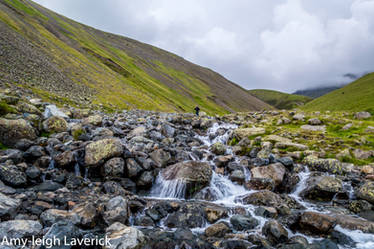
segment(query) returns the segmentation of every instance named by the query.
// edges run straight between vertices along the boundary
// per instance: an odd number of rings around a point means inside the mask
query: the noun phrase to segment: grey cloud
[[[234,1],[200,0],[181,1],[165,0],[154,1],[148,0],[129,1],[111,0],[102,1],[96,0],[35,0],[39,3],[68,17],[103,30],[128,36],[166,49],[196,63],[213,69],[246,88],[267,88],[291,92],[295,90],[315,86],[342,83],[350,80],[342,75],[348,73],[358,74],[372,71],[374,43],[374,0],[268,0],[238,0]]]

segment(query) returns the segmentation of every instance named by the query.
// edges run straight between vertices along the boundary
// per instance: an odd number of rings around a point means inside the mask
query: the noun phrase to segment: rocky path
[[[44,244],[56,238],[70,242],[85,238],[93,245],[54,244],[52,248],[295,248],[374,248],[374,184],[371,145],[371,117],[352,117],[346,122],[361,126],[354,132],[363,132],[366,142],[358,141],[355,136],[345,142],[353,145],[347,149],[357,163],[368,162],[364,167],[326,156],[328,152],[338,148],[344,150],[344,145],[331,136],[333,117],[328,120],[319,114],[314,118],[307,119],[304,114],[283,112],[245,113],[213,118],[205,116],[198,118],[189,114],[173,114],[142,111],[126,111],[109,115],[93,111],[70,108],[60,109],[36,99],[25,100],[9,95],[1,95],[1,100],[11,108],[0,119],[0,140],[2,147],[0,154],[0,238],[23,238],[28,243],[25,248],[35,248],[33,238],[44,239]],[[0,248],[21,248],[21,246],[6,245],[3,240]],[[110,239],[111,245],[101,245],[105,238]],[[296,128],[299,135],[292,135]]]

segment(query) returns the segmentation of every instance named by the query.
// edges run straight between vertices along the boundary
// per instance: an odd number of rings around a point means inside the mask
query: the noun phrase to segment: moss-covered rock
[[[303,162],[308,165],[311,170],[326,172],[333,174],[338,174],[342,175],[345,174],[342,164],[339,160],[335,159],[321,159],[315,156],[306,156],[308,157],[304,158]]]
[[[373,204],[374,204],[374,182],[372,181],[367,181],[359,188],[356,194],[358,198],[365,200]]]
[[[44,131],[51,133],[55,133],[67,131],[68,127],[68,123],[67,122],[64,118],[56,116],[52,116],[43,122],[43,127]]]
[[[12,146],[16,144],[19,140],[24,138],[27,139],[32,140],[36,139],[36,132],[34,128],[30,125],[30,123],[23,119],[14,120],[2,119],[1,117],[0,122],[0,142],[5,145],[8,146]]]
[[[120,140],[116,138],[107,138],[109,139],[104,139],[93,142],[87,145],[85,149],[85,162],[87,166],[94,166],[98,165],[102,163],[107,159],[118,156],[121,156],[123,152],[123,148]]]
[[[252,136],[265,134],[265,132],[266,132],[264,128],[252,127],[254,128],[239,128],[234,130],[233,135],[235,137],[239,139],[240,140],[244,138],[250,137]]]

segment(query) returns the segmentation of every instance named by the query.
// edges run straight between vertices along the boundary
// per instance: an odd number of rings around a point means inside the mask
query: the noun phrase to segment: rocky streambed
[[[327,150],[332,143],[323,136],[323,125],[315,120],[299,120],[301,114],[285,112],[269,112],[233,114],[221,117],[198,117],[188,114],[172,114],[133,110],[109,114],[71,108],[60,109],[35,99],[24,102],[4,96],[2,97],[18,111],[5,114],[0,120],[0,138],[3,148],[0,153],[0,238],[27,238],[28,245],[23,248],[36,248],[34,239],[59,238],[70,242],[80,238],[94,241],[93,245],[54,244],[53,248],[259,248],[374,248],[374,183],[373,179],[374,167],[370,164],[362,166],[327,157],[322,150],[313,150],[307,141],[309,136],[318,137],[324,142]],[[307,130],[309,135],[293,136],[287,133],[280,134],[277,127],[287,122],[294,123]],[[360,143],[357,148],[349,148],[359,156],[369,153],[367,160],[371,160],[373,153]],[[1,248],[21,248],[22,246],[7,245],[3,239]],[[109,238],[111,245],[100,245],[99,240]],[[38,248],[48,248],[45,243]],[[269,129],[269,122],[274,129]]]

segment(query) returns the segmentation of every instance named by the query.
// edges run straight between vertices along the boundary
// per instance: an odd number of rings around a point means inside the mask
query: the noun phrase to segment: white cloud
[[[237,83],[247,88],[269,88],[286,91],[292,91],[302,88],[325,84],[334,84],[344,82],[342,75],[346,73],[360,73],[366,71],[373,71],[374,59],[372,55],[374,50],[374,0],[268,0],[246,0],[226,1],[208,0],[202,1],[196,0],[184,1],[162,0],[155,1],[147,0],[130,1],[112,0],[103,1],[95,0],[36,0],[41,4],[74,19],[104,30],[125,35],[163,48],[176,53],[198,64],[212,68]]]

